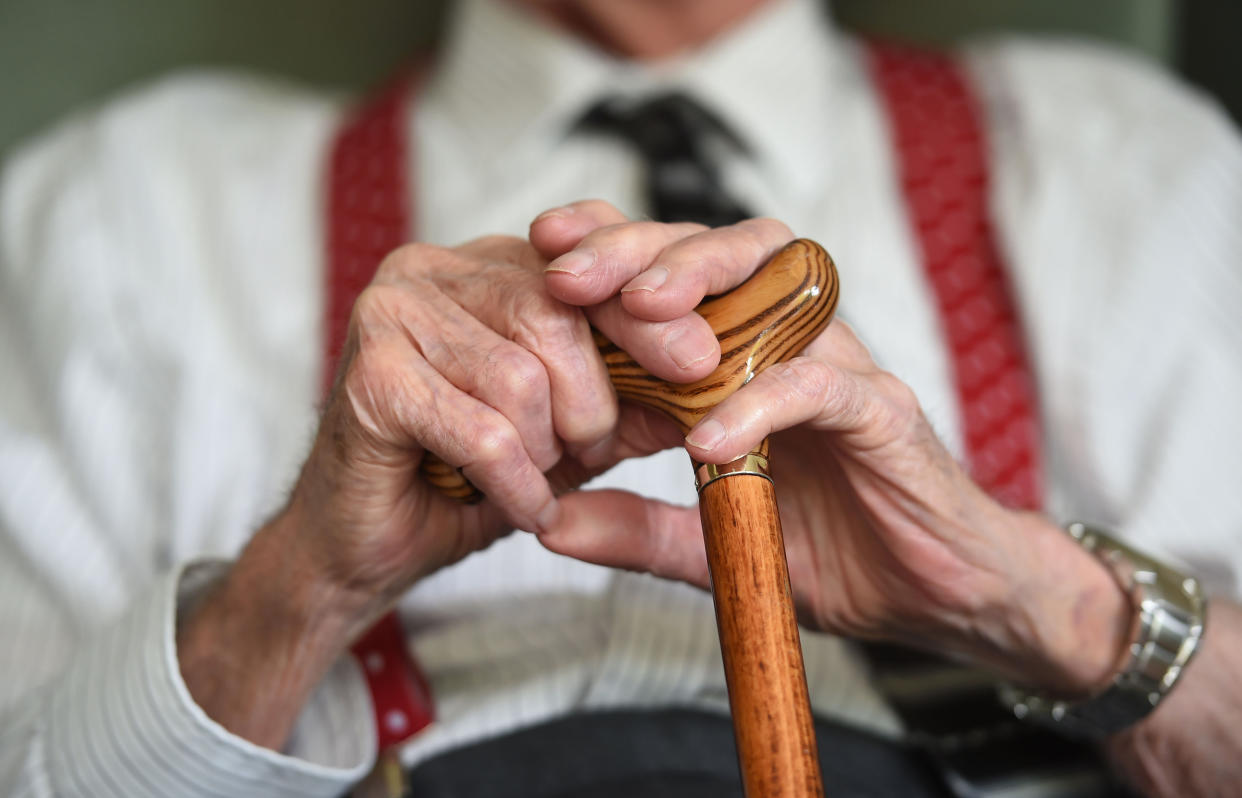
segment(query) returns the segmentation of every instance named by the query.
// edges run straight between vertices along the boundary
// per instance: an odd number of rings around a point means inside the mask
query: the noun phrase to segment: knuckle
[[[921,405],[913,389],[891,372],[881,371],[872,377],[881,401],[877,403],[882,410],[881,422],[896,435],[902,436],[920,425],[923,417]]]
[[[474,461],[484,468],[509,470],[515,470],[524,452],[521,441],[511,425],[498,421],[479,422],[473,437]]]
[[[428,272],[435,269],[450,253],[448,249],[423,242],[409,242],[392,251],[380,264],[376,272],[376,280],[382,282],[390,281]]]
[[[571,207],[579,211],[584,211],[599,217],[610,218],[623,217],[623,214],[612,203],[600,198],[588,198],[571,203],[569,207]]]
[[[687,229],[693,227],[689,223],[674,225],[647,220],[619,222],[601,227],[591,233],[584,241],[589,243],[602,253],[606,253],[618,258],[635,256],[643,252],[649,252],[651,243],[665,240],[669,227]],[[696,228],[702,225],[692,225]]]
[[[553,357],[573,351],[585,340],[588,329],[586,319],[581,310],[552,300],[546,296],[531,294],[533,305],[520,312],[513,338],[526,349]]]
[[[488,354],[486,365],[486,379],[509,397],[521,400],[546,393],[547,387],[547,376],[539,359],[522,347],[512,344],[497,346]]]
[[[771,242],[776,241],[784,243],[794,238],[794,234],[787,224],[777,219],[770,217],[756,217],[742,223],[753,235],[757,243],[763,244],[765,247],[770,246]]]
[[[785,389],[783,395],[787,403],[804,405],[816,414],[826,414],[849,426],[855,424],[862,411],[852,381],[834,364],[811,357],[801,356],[785,362],[780,373]]]
[[[674,279],[704,295],[725,290],[729,283],[728,275],[733,271],[729,266],[736,260],[736,256],[727,243],[721,242],[706,245],[697,243],[679,249],[675,257],[669,259],[664,263],[673,271]]]
[[[594,249],[598,253],[609,258],[623,257],[633,246],[634,239],[640,234],[645,227],[654,224],[650,222],[618,222],[597,228],[584,237],[578,246]]]
[[[777,365],[774,376],[781,382],[785,394],[802,402],[814,403],[822,401],[824,396],[829,392],[833,384],[834,369],[821,361],[808,357],[796,357]]]
[[[661,533],[671,526],[664,517],[665,506],[654,502],[646,502],[643,507],[645,522],[643,529],[652,530],[646,537],[648,552],[647,556],[648,570],[654,575],[661,578],[671,578],[675,576],[672,566],[674,562],[673,535]]]
[[[890,405],[902,416],[916,415],[922,411],[917,396],[912,388],[902,380],[892,373],[887,371],[881,371],[874,377],[880,394],[885,397]]]
[[[734,286],[743,278],[750,275],[760,264],[757,259],[773,250],[772,246],[751,219],[733,226],[687,240],[679,265],[692,276],[693,282],[707,293],[718,293]]]
[[[406,300],[405,292],[395,285],[380,283],[372,283],[363,290],[355,301],[351,319],[351,324],[363,332],[373,331],[378,327],[392,323],[398,316],[400,307]]]
[[[464,250],[471,251],[488,252],[507,251],[527,245],[525,240],[511,235],[501,234],[490,234],[472,240],[463,246]]]

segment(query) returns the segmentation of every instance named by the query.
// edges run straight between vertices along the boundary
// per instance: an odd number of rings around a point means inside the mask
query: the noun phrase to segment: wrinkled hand
[[[627,457],[644,455],[682,442],[675,426],[648,410],[618,404],[589,329],[593,325],[663,379],[685,382],[705,377],[719,361],[719,346],[707,323],[690,310],[658,320],[635,317],[616,296],[602,296],[581,308],[552,296],[540,249],[564,247],[553,213],[543,216],[534,245],[515,238],[485,238],[451,250],[411,244],[388,257],[354,308],[343,366],[313,450],[288,509],[297,519],[299,545],[313,552],[335,581],[390,598],[422,576],[485,546],[514,527],[538,532],[554,527],[561,511],[556,495]],[[439,495],[417,476],[418,463],[427,450],[460,469],[488,498],[479,506],[465,506]],[[782,245],[788,231],[757,226],[718,233],[721,248],[743,237],[758,257]],[[603,203],[587,202],[559,211],[595,228],[618,220],[615,210]],[[646,224],[647,242],[673,242],[703,228]]]
[[[793,236],[783,224],[756,219],[723,229],[630,222],[608,204],[592,200],[548,212],[533,222],[529,241],[489,237],[452,249],[410,244],[389,255],[354,307],[343,363],[313,446],[286,509],[257,532],[225,577],[177,623],[177,654],[184,683],[197,704],[222,726],[260,745],[281,749],[311,690],[349,642],[415,580],[492,542],[515,527],[536,532],[548,548],[597,562],[651,571],[705,585],[707,576],[697,512],[614,491],[562,493],[616,462],[680,443],[678,428],[645,409],[617,405],[587,320],[663,380],[690,382],[710,374],[720,358],[718,344],[704,320],[691,311],[704,296],[736,286]],[[773,451],[797,594],[806,620],[821,629],[913,640],[944,639],[967,655],[1009,665],[1029,659],[1075,688],[1100,674],[1059,661],[1067,646],[1090,638],[1056,635],[1042,640],[1040,620],[1064,618],[1091,600],[1067,559],[1052,551],[1062,536],[1005,513],[976,491],[931,434],[907,388],[875,367],[865,350],[842,325],[834,325],[800,358],[770,369],[717,408],[692,434],[687,448],[702,461],[727,462],[776,430]],[[489,499],[473,507],[443,497],[420,478],[417,465],[429,450],[459,468]],[[1012,611],[1029,593],[1015,565],[1051,561],[1072,588],[1044,591],[1033,615]],[[1105,573],[1098,591],[1117,590]],[[1048,587],[1028,570],[1026,582]]]
[[[313,551],[334,580],[386,598],[396,595],[416,579],[487,545],[515,527],[534,532],[552,525],[560,512],[553,485],[570,486],[625,456],[648,453],[678,442],[665,425],[635,422],[618,435],[619,407],[591,338],[586,313],[551,297],[543,283],[544,258],[524,240],[494,237],[447,249],[414,243],[389,255],[355,305],[342,365],[316,441],[288,509],[298,518],[300,546]],[[715,341],[691,319],[635,324],[620,312],[591,311],[595,323],[632,345],[649,365],[671,379],[693,378],[711,369],[719,354]],[[489,497],[479,505],[467,506],[440,495],[418,476],[418,465],[428,450],[457,468]],[[686,368],[679,367],[660,343],[681,331],[700,358]]]
[[[197,703],[223,726],[263,746],[281,747],[308,694],[343,649],[417,579],[486,546],[515,527],[532,531],[551,529],[561,512],[556,495],[619,460],[680,443],[677,427],[641,408],[618,408],[587,319],[662,378],[689,382],[708,374],[719,360],[719,346],[705,322],[695,314],[654,321],[633,317],[614,298],[580,308],[552,297],[544,281],[545,256],[525,240],[493,236],[450,249],[416,244],[392,252],[354,305],[342,365],[310,453],[286,508],[256,533],[216,588],[179,623],[177,645],[182,677]],[[429,451],[464,473],[489,498],[474,507],[443,497],[419,476],[417,467]],[[578,206],[577,218],[607,225],[615,212],[598,202]],[[661,228],[665,237],[686,233]]]
[[[772,462],[795,595],[804,624],[855,637],[888,639],[920,645],[998,667],[1010,676],[1072,692],[1088,689],[1108,675],[1120,646],[1116,617],[1091,618],[1092,608],[1115,608],[1119,591],[1106,572],[1042,518],[999,507],[971,481],[934,434],[910,388],[878,366],[847,325],[837,321],[798,357],[769,368],[708,414],[686,438],[686,448],[697,461],[724,463],[746,454],[770,434]],[[538,220],[531,237],[542,241],[554,227],[566,247],[549,270],[548,288],[558,299],[587,306],[620,290],[622,307],[636,317],[655,322],[680,317],[708,295],[729,288],[764,263],[759,248],[720,249],[721,233],[695,233],[674,242],[655,240],[651,224],[616,224],[590,231],[588,221],[569,217]],[[549,548],[595,562],[644,570],[706,586],[707,574],[697,510],[670,506],[618,491],[597,491],[565,496],[562,517],[540,537]],[[593,261],[592,270],[570,278],[556,268]]]

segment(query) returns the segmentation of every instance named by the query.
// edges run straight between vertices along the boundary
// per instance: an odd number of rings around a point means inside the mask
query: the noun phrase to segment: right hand
[[[292,531],[293,541],[319,573],[380,609],[421,577],[486,546],[514,527],[538,533],[559,518],[557,495],[621,460],[682,443],[675,426],[647,410],[619,406],[591,336],[588,320],[658,377],[686,383],[709,374],[719,360],[719,346],[707,323],[693,312],[661,323],[641,320],[624,311],[616,295],[582,309],[552,298],[545,286],[546,259],[535,246],[521,239],[491,236],[451,249],[413,243],[390,254],[354,307],[341,368],[314,445],[287,508],[276,522]],[[588,201],[542,215],[540,228],[553,237],[574,237],[574,230],[591,230],[605,252],[609,226],[628,221],[605,202]],[[458,468],[488,497],[481,505],[467,506],[441,496],[418,476],[418,464],[428,450]],[[699,225],[651,225],[652,248],[702,229]]]

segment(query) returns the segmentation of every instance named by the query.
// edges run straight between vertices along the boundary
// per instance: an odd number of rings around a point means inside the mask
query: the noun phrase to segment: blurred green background
[[[410,53],[433,42],[446,16],[444,0],[27,0],[0,0],[0,154],[74,107],[170,69],[196,65],[227,65],[262,71],[335,88],[357,88],[374,82]],[[919,41],[946,42],[971,34],[1003,29],[1042,33],[1071,33],[1118,43],[1172,65],[1215,92],[1237,112],[1242,111],[1242,56],[1237,39],[1242,27],[1242,0],[834,0],[832,7],[842,23],[856,29]]]

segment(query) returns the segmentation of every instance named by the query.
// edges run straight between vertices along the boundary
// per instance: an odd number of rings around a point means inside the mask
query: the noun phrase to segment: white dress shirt
[[[173,635],[178,607],[220,569],[286,496],[315,432],[322,352],[325,157],[342,110],[342,101],[252,76],[213,73],[176,76],[72,119],[12,157],[0,183],[0,794],[24,795],[336,795],[365,771],[375,752],[369,698],[353,663],[345,657],[313,694],[283,754],[252,746],[218,726],[194,704],[179,676]],[[1242,413],[1242,321],[1242,145],[1221,111],[1145,63],[1078,43],[989,40],[963,51],[983,102],[992,153],[993,216],[1014,280],[1040,390],[1050,516],[1098,521],[1158,555],[1190,565],[1216,593],[1236,595],[1242,557]],[[782,0],[699,53],[650,68],[616,61],[540,25],[499,0],[463,1],[433,76],[410,110],[417,237],[446,245],[495,231],[521,235],[538,212],[588,195],[642,215],[640,164],[622,143],[568,132],[575,119],[601,95],[680,87],[715,111],[749,147],[726,165],[726,183],[752,207],[827,245],[842,269],[842,311],[882,364],[910,384],[950,449],[961,452],[955,393],[939,323],[901,203],[886,127],[856,42],[833,29],[814,0]],[[413,647],[433,682],[440,719],[401,751],[409,764],[452,746],[577,709],[670,704],[724,708],[725,692],[709,597],[691,588],[556,557],[520,532],[419,583],[399,604]],[[833,637],[804,633],[809,686],[817,711],[884,733],[899,730],[851,648]],[[619,466],[599,482],[685,503],[694,499],[684,452]]]

